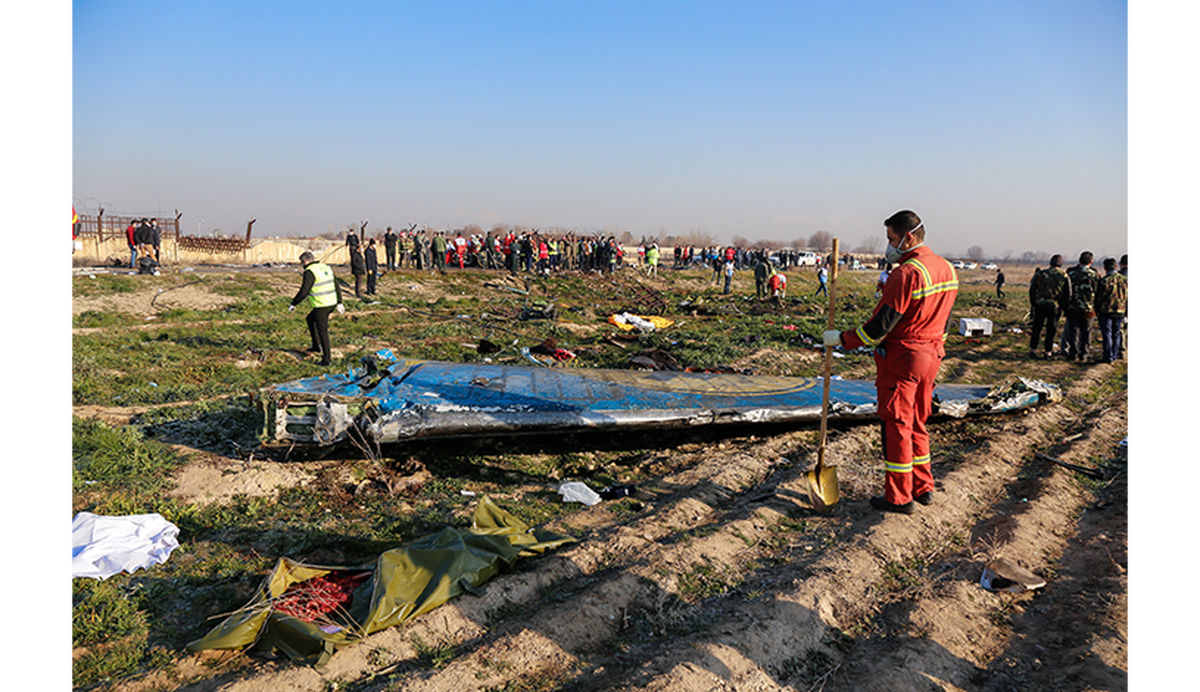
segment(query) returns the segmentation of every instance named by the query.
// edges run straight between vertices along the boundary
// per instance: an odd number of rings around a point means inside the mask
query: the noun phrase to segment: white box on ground
[[[959,318],[959,328],[960,334],[970,337],[987,336],[992,336],[993,324],[991,320],[986,318]]]

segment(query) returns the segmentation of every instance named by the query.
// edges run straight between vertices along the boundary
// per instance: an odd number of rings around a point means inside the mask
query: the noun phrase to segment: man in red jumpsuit
[[[925,229],[917,214],[906,210],[893,215],[884,222],[888,245],[887,260],[898,265],[888,278],[880,300],[871,318],[856,329],[843,332],[832,330],[824,332],[824,343],[852,349],[864,345],[875,348],[878,414],[882,421],[887,474],[884,497],[871,497],[871,507],[911,515],[914,501],[932,505],[934,484],[930,463],[930,446],[925,424],[931,410],[934,381],[945,353],[944,344],[958,287],[956,272],[948,262],[924,245]]]

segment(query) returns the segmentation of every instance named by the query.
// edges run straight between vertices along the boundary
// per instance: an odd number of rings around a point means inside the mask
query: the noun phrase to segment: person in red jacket
[[[787,279],[786,275],[775,270],[773,266],[770,269],[771,273],[768,279],[768,289],[770,292],[773,303],[777,306],[781,306],[786,294]]]
[[[127,244],[131,254],[130,265],[131,269],[135,267],[137,258],[137,243],[135,239],[135,232],[134,223],[131,219],[131,221],[125,230],[127,240]]]
[[[843,332],[828,329],[822,337],[826,346],[840,345],[850,350],[864,345],[875,348],[878,415],[882,421],[887,473],[884,496],[869,499],[873,508],[911,515],[914,501],[932,505],[934,484],[930,461],[930,443],[925,424],[931,410],[934,381],[945,353],[944,344],[958,288],[957,275],[951,264],[924,245],[925,228],[916,213],[904,209],[884,221],[888,245],[886,259],[899,265],[891,272],[872,317],[856,329]]]

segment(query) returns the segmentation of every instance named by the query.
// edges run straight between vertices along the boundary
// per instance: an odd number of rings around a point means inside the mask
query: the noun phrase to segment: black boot
[[[893,504],[889,502],[883,497],[872,497],[869,502],[872,508],[885,511],[909,515],[913,514],[913,503],[911,502],[904,504]]]
[[[933,491],[926,491],[926,492],[915,495],[914,500],[919,503],[928,506],[933,504]]]

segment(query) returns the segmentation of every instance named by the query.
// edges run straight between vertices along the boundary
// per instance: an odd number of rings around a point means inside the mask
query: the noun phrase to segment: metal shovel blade
[[[836,466],[819,466],[806,473],[810,501],[815,511],[824,514],[832,512],[840,497]]]

